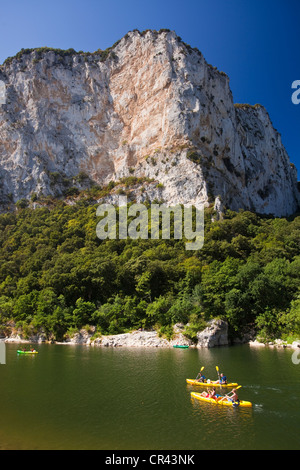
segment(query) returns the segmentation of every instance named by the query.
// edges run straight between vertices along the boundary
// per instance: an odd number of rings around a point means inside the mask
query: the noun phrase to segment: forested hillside
[[[197,330],[203,328],[207,320],[216,317],[226,319],[229,323],[231,335],[241,336],[249,327],[255,327],[263,338],[300,336],[300,216],[290,220],[262,217],[250,212],[226,212],[224,219],[212,222],[212,210],[207,210],[205,217],[205,243],[200,251],[185,251],[185,240],[99,240],[96,235],[96,206],[80,201],[73,205],[57,202],[53,207],[21,208],[15,213],[8,213],[0,215],[0,322],[3,333],[13,322],[29,334],[43,327],[49,338],[60,339],[71,329],[93,324],[99,334],[113,334],[141,327],[145,328],[154,326],[169,337],[172,333],[172,325],[178,322],[189,323],[185,333],[193,339]]]

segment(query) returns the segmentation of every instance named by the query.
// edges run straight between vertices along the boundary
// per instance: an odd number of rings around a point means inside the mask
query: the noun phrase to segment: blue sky
[[[300,79],[300,0],[152,0],[148,2],[138,0],[51,0],[16,0],[6,1],[0,0],[0,64],[8,57],[16,54],[20,49],[44,46],[66,49],[71,47],[76,50],[93,51],[99,48],[105,49],[122,37],[129,31],[136,28],[140,30],[168,28],[175,31],[188,44],[199,49],[204,55],[207,61],[228,74],[235,102],[260,103],[267,108],[274,126],[280,133],[291,160],[298,167],[298,178],[300,178],[300,105],[294,105],[291,100],[292,92],[292,81]]]

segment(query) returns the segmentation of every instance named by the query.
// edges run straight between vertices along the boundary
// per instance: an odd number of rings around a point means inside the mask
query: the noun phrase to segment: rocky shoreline
[[[164,337],[160,336],[156,330],[138,330],[120,334],[96,336],[94,327],[88,329],[81,329],[61,342],[48,340],[43,332],[26,339],[20,330],[14,331],[8,336],[0,338],[3,342],[32,343],[36,344],[48,342],[57,344],[74,345],[82,344],[81,345],[101,347],[125,347],[168,348],[176,346],[188,346],[192,348],[211,348],[221,346],[229,346],[230,342],[228,336],[228,326],[226,322],[222,320],[211,320],[203,331],[198,332],[196,341],[193,341],[184,336],[183,332],[185,325],[179,324],[174,325],[174,336],[170,341]],[[295,341],[291,344],[281,340],[275,340],[274,342],[264,343],[248,338],[244,338],[240,343],[246,343],[253,347],[259,347],[264,346],[279,348],[290,348],[295,349],[300,348],[300,341]]]
[[[296,349],[300,348],[300,340],[294,341],[292,343],[288,343],[285,341],[280,339],[276,339],[276,340],[265,343],[261,342],[257,340],[251,341],[249,341],[249,345],[253,347],[264,347],[281,348],[286,349],[284,348]]]
[[[94,326],[87,329],[81,329],[71,335],[67,336],[65,340],[61,342],[55,341],[50,341],[42,331],[35,335],[25,338],[22,330],[14,330],[7,336],[3,338],[5,342],[14,342],[35,343],[52,342],[58,344],[81,344],[89,346],[112,347],[172,347],[176,345],[180,346],[199,347],[207,347],[224,346],[229,344],[228,337],[228,326],[226,322],[222,320],[211,320],[203,331],[199,331],[195,342],[184,335],[185,324],[176,324],[173,328],[173,338],[169,340],[162,336],[155,330],[138,330],[120,334],[110,335],[97,335]]]

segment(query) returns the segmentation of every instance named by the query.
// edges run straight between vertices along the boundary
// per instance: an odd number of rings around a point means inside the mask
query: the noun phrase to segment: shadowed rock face
[[[23,51],[0,67],[0,79],[6,84],[6,104],[0,105],[0,204],[4,209],[9,202],[30,197],[31,193],[61,196],[69,182],[81,189],[93,181],[99,185],[131,175],[154,178],[160,184],[137,190],[134,196],[138,201],[157,198],[169,204],[190,203],[198,206],[214,203],[219,211],[224,206],[237,210],[241,208],[280,216],[289,215],[296,211],[300,200],[297,185],[297,174],[266,111],[262,106],[234,105],[227,75],[207,64],[202,54],[184,43],[174,32],[134,31],[129,33],[108,51],[98,51],[92,54],[42,49]]]

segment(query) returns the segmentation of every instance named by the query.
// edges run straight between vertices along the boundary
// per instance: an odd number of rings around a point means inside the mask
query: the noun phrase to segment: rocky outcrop
[[[164,337],[160,337],[156,330],[139,330],[121,334],[111,335],[97,335],[95,326],[91,326],[88,330],[84,328],[77,331],[72,334],[67,336],[63,342],[56,342],[59,344],[80,345],[102,347],[122,347],[161,348],[169,348],[177,345],[187,345],[194,348],[210,348],[229,345],[228,334],[228,323],[222,320],[217,319],[209,321],[207,327],[202,331],[198,332],[196,342],[193,342],[184,335],[185,325],[181,324],[174,325],[173,330],[174,334],[172,340],[168,340]],[[42,330],[35,334],[25,335],[20,328],[8,328],[0,334],[0,339],[6,342],[25,343],[40,343],[50,341]],[[282,340],[277,340],[267,343],[263,343],[256,340],[251,340],[245,337],[242,342],[247,343],[251,346],[268,346],[278,348],[290,348],[300,351],[300,340],[294,341],[291,345]],[[51,339],[50,342],[55,342]]]
[[[196,344],[184,336],[184,324],[176,324],[173,329],[174,333],[173,337],[170,341],[163,337],[160,337],[156,330],[152,330],[148,331],[142,330],[135,331],[128,333],[113,335],[107,335],[96,337],[94,336],[95,332],[92,327],[89,333],[84,329],[77,332],[66,340],[67,343],[78,344],[82,344],[105,347],[172,347],[176,345],[186,345],[199,348],[204,347],[210,348],[212,347],[228,345],[228,326],[226,322],[221,320],[211,320],[206,329],[198,333]]]
[[[101,335],[99,336],[95,335],[95,327],[90,327],[90,330],[82,329],[66,339],[63,343],[76,344],[82,344],[94,346],[109,347],[171,347],[176,344],[185,345],[192,345],[192,342],[185,337],[182,332],[183,328],[178,328],[175,324],[174,331],[174,337],[170,342],[166,338],[159,336],[156,330],[139,330],[126,333],[111,335]]]
[[[207,328],[197,334],[197,347],[205,347],[210,348],[218,346],[225,346],[229,344],[228,337],[228,325],[226,321],[220,320],[211,320]]]
[[[21,329],[18,330],[20,331],[10,333],[9,336],[1,335],[0,336],[5,342],[26,343],[42,343],[47,341],[47,335],[43,332],[35,334],[29,335],[23,333]]]
[[[257,339],[248,342],[251,347],[268,347],[281,349],[284,348],[288,348],[298,350],[300,351],[300,340],[296,340],[291,343],[288,343],[288,342],[281,339],[277,339],[273,341],[263,342],[262,342]]]
[[[161,338],[157,335],[156,331],[135,331],[135,332],[124,334],[104,336],[95,340],[92,344],[96,346],[107,347],[151,347],[170,347],[170,343],[165,339]]]
[[[23,50],[14,58],[8,59],[0,68],[0,80],[6,84],[6,104],[0,105],[0,205],[4,208],[22,198],[35,199],[42,195],[60,196],[72,193],[75,186],[80,190],[92,184],[102,185],[129,176],[154,179],[155,184],[138,186],[131,194],[138,201],[158,199],[170,204],[189,203],[199,206],[214,203],[218,211],[225,206],[237,210],[241,208],[279,216],[291,214],[297,209],[299,202],[296,170],[290,161],[279,134],[273,127],[268,113],[262,106],[234,105],[227,75],[208,64],[201,53],[187,45],[173,32],[165,31],[130,32],[109,50],[92,53],[43,49]]]

